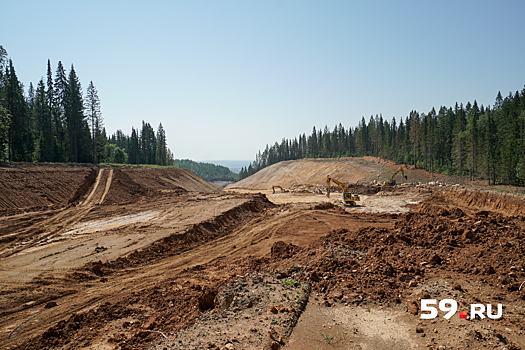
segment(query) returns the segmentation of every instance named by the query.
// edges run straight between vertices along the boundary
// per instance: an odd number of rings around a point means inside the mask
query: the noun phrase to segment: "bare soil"
[[[184,169],[100,168],[26,165],[0,170],[0,342],[2,349],[449,349],[525,349],[525,254],[525,202],[522,196],[475,190],[482,187],[474,182],[457,184],[455,179],[407,169],[408,179],[393,187],[379,186],[398,165],[374,158],[326,160],[306,160],[301,164],[286,162],[265,175],[259,173],[222,191]],[[420,299],[456,299],[462,312],[474,303],[504,305],[501,319],[459,319],[459,313],[446,321],[441,310],[436,320],[421,319]],[[324,194],[325,172],[350,184],[350,190],[363,198],[356,207],[343,207],[341,193]],[[271,184],[284,186],[289,192],[272,193]]]

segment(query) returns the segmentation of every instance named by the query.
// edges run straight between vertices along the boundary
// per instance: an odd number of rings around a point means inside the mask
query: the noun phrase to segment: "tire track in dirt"
[[[13,233],[11,239],[19,242],[10,247],[6,247],[0,253],[0,257],[4,258],[21,252],[26,249],[33,247],[50,243],[59,238],[60,234],[65,230],[81,221],[86,215],[94,209],[95,205],[101,205],[110,189],[113,175],[113,169],[109,170],[108,175],[105,175],[104,169],[99,169],[98,175],[94,184],[86,199],[78,206],[69,206],[51,214],[51,216],[25,228],[17,233]],[[100,184],[105,182],[105,186]]]
[[[98,203],[100,206],[104,201],[104,200],[106,197],[108,192],[109,192],[112,181],[114,169],[110,169],[109,172],[108,178],[107,178],[105,187],[104,192]]]
[[[238,264],[240,259],[257,259],[267,257],[276,241],[285,241],[304,246],[315,240],[332,229],[346,226],[350,215],[336,211],[332,212],[313,210],[297,210],[279,207],[265,209],[246,214],[239,213],[234,209],[231,217],[222,217],[214,219],[214,223],[207,221],[188,230],[204,236],[207,229],[220,235],[202,243],[180,241],[180,244],[189,244],[189,249],[179,252],[171,253],[171,248],[163,257],[163,243],[153,245],[148,254],[139,256],[139,260],[128,267],[122,267],[117,264],[103,264],[93,269],[105,283],[93,282],[89,283],[89,288],[85,288],[80,285],[77,293],[55,299],[58,305],[52,309],[46,310],[37,318],[46,319],[46,325],[55,324],[64,320],[64,315],[84,314],[93,310],[116,307],[116,305],[128,305],[130,300],[135,300],[137,295],[147,295],[159,285],[183,284],[186,278],[200,280],[202,273],[192,274],[191,270],[200,271],[205,274],[210,273],[214,281],[223,281],[243,272],[243,267]],[[368,225],[371,219],[365,215],[351,215],[351,220],[357,221],[357,226]],[[25,330],[25,334],[39,334],[43,330],[41,325],[35,324]],[[10,330],[27,318],[9,318]],[[143,300],[131,308],[144,307],[148,303]],[[376,223],[388,225],[387,220],[373,219]],[[29,311],[24,310],[23,317],[31,317]],[[135,260],[132,254],[123,259]],[[123,319],[128,315],[123,313],[119,318]],[[105,337],[99,331],[98,337]],[[97,313],[97,318],[105,315]],[[221,229],[225,224],[226,230]]]
[[[35,322],[27,323],[23,331],[17,330],[17,336],[21,334],[39,334],[43,331],[42,326],[42,320],[45,320],[46,327],[63,319],[65,315],[69,315],[73,312],[83,313],[107,303],[132,297],[135,293],[148,289],[160,282],[169,279],[187,269],[200,264],[205,264],[223,255],[222,247],[209,249],[214,246],[213,240],[199,245],[196,252],[191,249],[150,264],[147,256],[140,266],[121,269],[117,269],[112,273],[108,274],[103,283],[90,283],[88,289],[70,277],[62,278],[50,277],[49,282],[57,288],[61,286],[69,288],[76,288],[75,293],[68,294],[63,296],[57,295],[50,300],[56,300],[59,305],[51,309],[42,309],[42,303],[29,308],[24,307],[20,312],[6,315],[1,323],[5,325],[19,325],[30,317],[37,309],[43,313],[34,318]],[[188,229],[189,230],[212,230],[219,229],[223,225],[229,226],[239,224],[244,228],[243,222],[253,223],[253,217],[259,217],[265,213],[264,207],[258,208],[261,204],[251,204],[244,200],[229,210],[231,217],[218,217],[215,224],[205,221]],[[236,241],[235,234],[229,234],[231,240]],[[191,240],[187,243],[181,242],[181,244],[193,244]],[[9,326],[10,332],[14,330]],[[227,271],[227,275],[232,271]]]
[[[85,201],[80,205],[85,206],[86,206],[90,204],[92,202],[92,198],[94,195],[98,187],[104,171],[104,169],[100,169],[97,176],[95,183],[93,187]]]

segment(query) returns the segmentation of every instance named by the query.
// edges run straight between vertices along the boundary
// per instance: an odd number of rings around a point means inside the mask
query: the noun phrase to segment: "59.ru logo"
[[[447,313],[443,317],[446,319],[450,319],[458,310],[458,305],[456,301],[452,299],[443,299],[438,303],[436,299],[421,299],[421,319],[435,319],[438,315],[438,311],[436,307],[432,306],[438,304],[440,310]],[[481,319],[487,317],[491,319],[499,319],[502,315],[502,304],[497,304],[497,312],[493,314],[493,308],[491,304],[483,305],[485,304],[470,304],[470,318],[473,319],[477,316]],[[459,311],[459,317],[463,319],[467,319],[467,311]],[[422,313],[427,312],[429,313]]]

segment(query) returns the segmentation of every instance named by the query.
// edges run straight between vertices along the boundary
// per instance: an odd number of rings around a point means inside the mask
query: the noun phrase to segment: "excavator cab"
[[[330,197],[330,187],[331,187],[330,183],[331,181],[335,183],[341,187],[343,191],[343,200],[346,206],[354,206],[356,205],[355,201],[360,201],[360,199],[359,195],[348,192],[347,189],[346,185],[345,185],[337,180],[334,179],[327,175],[327,197]]]
[[[360,199],[359,195],[350,193],[351,192],[343,192],[343,200],[345,204],[345,205],[354,206],[356,205],[355,201],[360,201]]]
[[[394,179],[395,175],[396,176],[400,171],[402,175],[406,180],[407,178],[408,177],[404,174],[404,170],[403,167],[400,167],[396,172],[392,174],[391,179],[392,180],[384,182],[384,185],[388,185],[392,186],[396,185],[396,181]]]

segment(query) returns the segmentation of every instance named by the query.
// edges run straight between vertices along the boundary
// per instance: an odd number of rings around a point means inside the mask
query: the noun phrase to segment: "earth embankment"
[[[0,168],[0,216],[16,214],[26,211],[35,211],[60,208],[72,203],[85,200],[93,188],[100,192],[99,198],[105,193],[103,200],[112,204],[125,203],[133,201],[150,192],[159,192],[173,191],[210,193],[219,191],[219,189],[186,169],[170,168],[148,168],[126,167],[113,169],[100,167],[95,168],[83,167],[43,166],[31,167],[25,165],[20,167]],[[108,174],[113,174],[107,183]],[[96,186],[98,178],[101,187]]]
[[[276,186],[288,187],[305,185],[320,186],[326,186],[326,176],[328,175],[344,183],[355,183],[361,181],[370,181],[389,167],[385,164],[372,161],[362,158],[340,158],[338,159],[307,159],[279,162],[261,170],[255,174],[236,183],[226,187],[226,189],[237,189],[260,190],[266,189]]]

